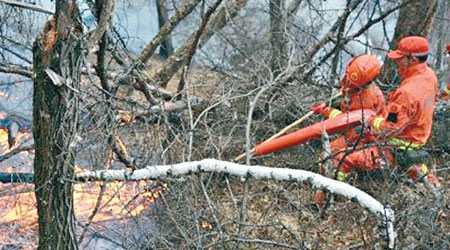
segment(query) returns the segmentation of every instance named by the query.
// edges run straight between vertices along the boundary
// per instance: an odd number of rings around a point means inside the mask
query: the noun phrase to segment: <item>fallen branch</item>
[[[206,172],[210,172],[225,173],[239,177],[259,179],[270,179],[282,181],[299,182],[306,182],[319,189],[324,189],[331,193],[343,196],[353,201],[356,201],[371,212],[381,217],[387,228],[388,245],[392,250],[394,247],[396,234],[394,229],[395,215],[393,210],[379,202],[371,196],[355,187],[343,182],[337,181],[309,171],[285,168],[276,168],[261,166],[250,166],[229,162],[212,159],[206,159],[199,161],[195,161],[169,165],[149,166],[145,168],[137,170],[109,170],[89,171],[76,174],[75,181],[81,182],[94,181],[135,181],[180,176],[193,173]],[[0,173],[0,182],[33,182],[33,174],[4,173]]]
[[[394,211],[382,204],[366,193],[346,183],[336,181],[315,173],[303,170],[283,168],[275,168],[260,166],[249,166],[223,161],[212,159],[205,159],[200,161],[187,162],[171,165],[149,166],[145,168],[133,171],[129,170],[112,170],[84,172],[76,175],[76,181],[83,181],[93,180],[104,181],[133,181],[162,178],[172,176],[180,176],[193,173],[204,172],[214,172],[227,173],[234,176],[258,179],[270,179],[295,182],[306,182],[310,183],[316,188],[324,189],[331,193],[341,195],[353,201],[356,201],[373,213],[383,218],[388,232],[388,246],[393,249],[396,235],[393,224],[395,220]]]
[[[146,109],[138,107],[133,112],[129,111],[126,111],[126,107],[120,110],[124,111],[123,114],[117,114],[116,119],[125,123],[133,121],[138,120],[149,122],[156,119],[154,118],[163,113],[170,113],[179,112],[188,109],[188,102],[190,105],[191,109],[195,110],[201,108],[205,101],[202,97],[191,96],[183,100],[174,101],[162,102],[158,105],[154,105]]]

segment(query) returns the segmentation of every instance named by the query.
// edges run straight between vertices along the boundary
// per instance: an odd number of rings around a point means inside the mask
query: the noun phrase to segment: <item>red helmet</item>
[[[356,57],[347,65],[345,77],[342,82],[342,86],[343,90],[350,90],[360,88],[365,85],[369,83],[376,78],[379,74],[381,70],[381,64],[377,58],[373,55],[368,54],[364,54]]]
[[[450,55],[450,43],[447,43],[446,47],[447,53],[449,53]]]

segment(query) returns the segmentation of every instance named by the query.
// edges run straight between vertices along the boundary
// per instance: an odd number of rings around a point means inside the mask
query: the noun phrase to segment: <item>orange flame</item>
[[[167,189],[167,185],[159,186],[155,182],[149,181],[141,181],[139,182],[111,182],[105,183],[101,182],[81,183],[75,184],[73,193],[75,214],[78,222],[84,223],[92,223],[104,221],[115,220],[120,223],[126,221],[125,219],[137,216],[143,212],[160,197],[161,193]],[[34,249],[36,242],[37,221],[38,219],[35,196],[33,190],[34,184],[4,184],[0,183],[0,245],[17,241],[18,235],[34,239],[33,243],[27,243],[30,247],[21,245],[21,249]],[[8,133],[4,130],[0,128],[0,154],[4,154],[10,151],[8,144]],[[1,171],[8,172],[14,172],[13,167],[3,167]],[[77,173],[86,171],[75,165],[74,172]],[[25,134],[19,133],[18,140],[23,141]],[[98,209],[94,217],[89,221],[96,206]],[[101,196],[99,196],[102,184],[105,188]],[[29,189],[28,192],[20,192],[25,189]],[[21,152],[21,154],[28,154],[28,152]],[[4,195],[7,191],[11,195]]]
[[[75,213],[78,222],[84,223],[91,223],[114,220],[121,222],[128,218],[137,216],[149,208],[167,187],[167,185],[161,186],[157,186],[155,182],[139,181],[141,182],[126,182],[128,183],[115,182],[105,183],[106,187],[101,197],[99,198],[101,187],[104,183],[100,182],[86,183],[81,183],[74,185],[74,194],[73,192]],[[16,237],[18,232],[25,234],[33,234],[37,229],[37,219],[36,200],[33,191],[26,193],[21,193],[10,196],[6,196],[0,197],[0,233],[0,242],[9,242]],[[27,186],[31,188],[32,184],[0,184],[0,190],[17,191],[18,187],[22,188]],[[99,208],[92,221],[88,221],[99,201]],[[16,228],[7,234],[2,233],[6,230],[1,227],[6,226]]]
[[[118,182],[106,183],[107,187],[100,200],[99,197],[101,182],[91,183],[81,183],[75,185],[73,194],[75,207],[75,213],[79,221],[88,218],[92,213],[98,201],[100,202],[100,208],[93,221],[98,221],[137,216],[141,213],[160,196],[160,193],[164,191],[165,187],[158,187],[152,190],[148,183],[144,181],[134,182],[124,183]],[[37,222],[36,203],[34,193],[23,193],[10,196],[0,197],[0,223],[8,223],[16,221],[26,222],[29,226],[32,221]]]
[[[5,149],[9,148],[8,139],[8,134],[6,130],[4,129],[0,129],[0,144],[1,150],[0,150],[3,155],[4,151],[3,153],[4,149]]]

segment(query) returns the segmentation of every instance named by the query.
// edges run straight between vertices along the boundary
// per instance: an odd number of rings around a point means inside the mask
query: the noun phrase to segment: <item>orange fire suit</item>
[[[381,137],[389,147],[381,148],[375,146],[352,153],[344,157],[336,157],[335,164],[339,164],[340,171],[349,172],[354,167],[360,168],[366,170],[372,170],[383,166],[383,159],[392,163],[396,162],[390,150],[409,150],[422,147],[427,141],[431,134],[432,122],[436,97],[438,92],[438,81],[436,76],[432,69],[428,67],[426,63],[420,63],[409,67],[399,73],[402,80],[397,90],[389,94],[387,110],[384,115],[379,115],[372,117],[369,121],[371,127],[379,136],[378,141]]]
[[[344,92],[344,99],[340,102],[340,106],[341,110],[334,108],[329,107],[324,109],[323,115],[327,118],[333,118],[346,112],[351,111],[363,109],[369,109],[374,110],[377,114],[382,113],[385,109],[385,100],[383,94],[381,90],[378,86],[374,85],[370,85],[366,87],[355,91]],[[360,136],[354,129],[347,131],[346,136],[342,136],[332,141],[330,146],[332,152],[336,152],[344,149],[348,146],[352,146],[351,143],[356,141]],[[373,140],[373,136],[369,134],[365,134],[363,141],[368,140]]]

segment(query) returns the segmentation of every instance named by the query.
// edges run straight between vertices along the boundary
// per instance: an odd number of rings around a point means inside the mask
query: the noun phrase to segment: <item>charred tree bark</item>
[[[418,0],[402,0],[403,4],[405,4],[400,10],[393,38],[391,43],[394,48],[396,48],[400,39],[405,36],[414,35],[428,36],[429,32],[436,14],[437,6],[437,0],[430,0],[426,1]],[[395,84],[399,79],[395,75],[395,64],[393,61],[386,58],[384,63],[382,72],[386,72],[381,76],[382,82],[389,84]]]
[[[168,17],[167,7],[166,9],[165,5],[165,0],[156,0],[156,5],[158,16],[158,20],[160,30],[169,20]],[[173,52],[172,40],[170,35],[169,35],[164,38],[164,39],[160,45],[160,55],[163,59],[167,59]]]
[[[34,61],[33,131],[35,143],[35,155],[34,166],[37,204],[39,220],[39,250],[67,250],[78,249],[75,231],[75,221],[72,192],[73,185],[71,181],[73,177],[74,149],[78,127],[77,111],[78,107],[77,92],[80,76],[81,30],[81,26],[77,19],[78,11],[76,2],[72,0],[58,0],[56,4],[56,13],[52,20],[48,21],[43,31],[38,36],[33,47]]]

